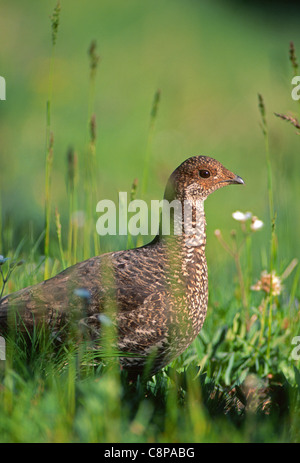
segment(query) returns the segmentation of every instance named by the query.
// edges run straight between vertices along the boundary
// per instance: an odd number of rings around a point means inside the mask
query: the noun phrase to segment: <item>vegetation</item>
[[[25,16],[32,70],[24,64],[24,79],[16,75],[8,56],[13,50],[20,61],[25,49],[18,34],[19,51],[7,40],[9,51],[1,57],[8,65],[8,89],[0,132],[6,157],[1,155],[0,189],[0,294],[4,295],[40,281],[83,259],[102,252],[143,244],[142,237],[97,237],[95,205],[100,198],[115,198],[117,190],[128,190],[131,198],[161,196],[167,176],[183,159],[194,153],[212,155],[245,179],[246,186],[242,193],[218,192],[206,204],[208,231],[207,253],[210,285],[209,312],[202,331],[190,348],[170,365],[153,377],[131,382],[126,372],[119,369],[116,353],[109,352],[105,358],[91,352],[85,343],[75,344],[71,336],[57,349],[46,331],[36,329],[29,342],[21,332],[11,331],[6,340],[6,361],[0,360],[0,442],[300,442],[300,358],[295,338],[300,335],[299,296],[299,217],[296,200],[299,196],[299,139],[292,129],[299,129],[299,102],[292,101],[290,81],[297,70],[297,44],[288,45],[299,24],[289,18],[277,35],[276,16],[270,18],[270,31],[259,25],[254,38],[250,25],[257,20],[255,10],[248,11],[247,22],[220,2],[186,2],[184,9],[180,1],[152,2],[147,5],[131,0],[126,10],[121,2],[89,2],[89,6],[73,8],[74,0],[45,5],[34,0],[30,6],[15,0],[16,9],[4,0],[4,17],[20,27]],[[271,79],[262,45],[268,43],[271,35],[275,49]],[[50,67],[43,64],[48,51]],[[4,26],[4,32],[12,38],[10,30]],[[100,63],[98,46],[104,55]],[[205,40],[214,36],[218,42]]]

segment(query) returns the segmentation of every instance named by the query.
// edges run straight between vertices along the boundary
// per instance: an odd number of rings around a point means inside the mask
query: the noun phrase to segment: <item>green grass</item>
[[[243,177],[247,185],[237,193],[230,189],[215,193],[206,203],[208,244],[207,249],[210,288],[208,313],[203,330],[189,349],[165,369],[146,381],[129,382],[126,372],[119,370],[116,358],[95,359],[85,344],[76,347],[71,337],[56,350],[46,332],[36,331],[29,345],[20,332],[11,332],[7,342],[7,360],[0,363],[0,442],[300,442],[300,362],[292,357],[293,338],[300,335],[299,300],[299,265],[286,271],[293,259],[299,257],[299,211],[295,198],[299,197],[299,141],[292,128],[274,116],[273,112],[299,111],[299,105],[290,99],[290,82],[294,68],[289,61],[288,46],[299,27],[295,18],[279,26],[274,15],[266,27],[255,9],[246,16],[218,2],[198,2],[156,1],[146,4],[131,0],[125,9],[121,1],[90,2],[86,6],[65,0],[62,5],[58,34],[55,38],[55,64],[50,72],[51,93],[49,89],[49,61],[51,57],[51,28],[49,16],[57,3],[32,1],[29,6],[15,0],[14,5],[5,0],[0,24],[8,45],[0,50],[6,73],[8,98],[0,107],[2,120],[0,131],[5,156],[1,154],[0,254],[10,258],[0,266],[4,277],[13,270],[5,286],[5,294],[42,281],[45,274],[54,275],[66,266],[98,253],[134,245],[133,237],[98,238],[95,234],[94,206],[100,198],[116,199],[118,191],[128,191],[132,197],[161,198],[167,177],[182,160],[193,154],[208,154],[216,157],[227,167]],[[262,269],[284,277],[282,290],[279,295],[250,289],[260,278]],[[252,212],[265,222],[263,229],[251,234],[231,218],[231,213],[237,209]],[[86,221],[83,228],[74,216],[77,211],[85,212]],[[221,229],[224,247],[214,235],[215,228]],[[51,101],[51,124],[46,112],[46,100]],[[257,107],[257,93],[263,94],[264,106]],[[300,53],[300,43],[295,42],[296,55]],[[50,145],[50,128],[56,141]],[[47,160],[45,173],[45,129]],[[25,34],[27,49],[22,42]]]

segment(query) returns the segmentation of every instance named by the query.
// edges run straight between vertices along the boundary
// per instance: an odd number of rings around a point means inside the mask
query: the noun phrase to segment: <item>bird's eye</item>
[[[205,178],[205,179],[210,177],[210,172],[207,170],[199,170],[199,176],[203,178]]]

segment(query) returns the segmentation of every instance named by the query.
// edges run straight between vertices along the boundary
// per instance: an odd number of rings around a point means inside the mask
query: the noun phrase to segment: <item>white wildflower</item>
[[[252,218],[250,227],[252,231],[256,231],[262,228],[264,224],[263,221],[259,220],[256,216],[253,216]]]
[[[252,213],[250,212],[249,211],[244,213],[240,211],[236,211],[232,213],[232,217],[236,220],[242,222],[244,222],[252,217]]]

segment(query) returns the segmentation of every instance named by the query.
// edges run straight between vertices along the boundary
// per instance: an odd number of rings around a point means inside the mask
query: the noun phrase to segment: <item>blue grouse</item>
[[[107,319],[115,326],[117,334],[116,348],[125,356],[120,358],[120,364],[131,372],[141,372],[150,356],[152,360],[152,373],[156,372],[178,356],[189,346],[201,330],[206,316],[208,300],[208,277],[205,253],[206,239],[206,225],[204,209],[204,201],[213,191],[230,184],[244,184],[242,178],[229,171],[218,161],[206,156],[194,156],[183,162],[172,174],[167,184],[164,198],[169,205],[169,220],[171,224],[169,234],[164,234],[161,220],[159,231],[153,241],[144,246],[133,249],[113,252],[90,258],[67,269],[50,279],[7,296],[0,301],[0,334],[4,334],[8,328],[11,313],[17,314],[16,319],[20,328],[32,333],[35,325],[46,324],[53,333],[62,337],[71,321],[87,334],[94,344],[101,347],[101,328]],[[115,307],[108,314],[107,307]],[[176,204],[181,206],[175,212]],[[84,305],[82,295],[86,297]]]

